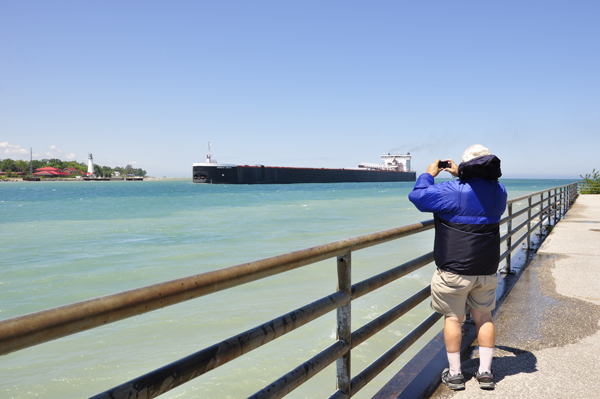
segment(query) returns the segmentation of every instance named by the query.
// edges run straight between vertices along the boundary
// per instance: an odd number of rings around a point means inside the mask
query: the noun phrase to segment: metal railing
[[[38,312],[0,321],[0,355],[16,351],[55,339],[210,294],[331,258],[336,258],[338,291],[302,307],[95,396],[92,398],[154,398],[286,334],[334,310],[337,312],[337,339],[332,345],[253,395],[250,398],[281,398],[336,361],[337,389],[330,398],[348,398],[354,395],[396,359],[442,317],[434,312],[390,349],[366,368],[353,377],[351,371],[351,351],[429,297],[430,287],[426,287],[392,309],[355,331],[351,331],[351,302],[432,262],[433,251],[353,285],[351,277],[352,252],[422,232],[433,228],[433,219],[423,222],[343,240],[260,260]],[[530,238],[539,228],[539,234],[549,231],[565,213],[577,196],[577,184],[573,183],[508,200],[507,216],[500,222],[507,230],[501,239],[506,248],[500,258],[507,264],[503,272],[511,272],[510,263],[511,255],[524,240],[531,246]],[[520,201],[528,202],[519,210]]]
[[[531,250],[531,236],[535,231],[539,229],[538,235],[542,235],[546,232],[549,232],[556,223],[563,217],[567,210],[571,206],[578,194],[577,187],[577,182],[566,185],[543,190],[512,199],[507,202],[507,216],[500,220],[500,226],[506,224],[507,228],[507,232],[501,238],[501,244],[505,243],[505,250],[501,255],[500,262],[505,261],[506,266],[500,271],[503,273],[511,273],[511,255],[525,239],[526,241],[526,248]],[[514,210],[514,205],[526,200],[528,204],[520,209]],[[522,222],[513,229],[513,221]],[[537,221],[532,227],[531,222]],[[537,212],[532,215],[532,211]],[[513,237],[516,238],[513,243]],[[522,230],[526,227],[525,231]]]

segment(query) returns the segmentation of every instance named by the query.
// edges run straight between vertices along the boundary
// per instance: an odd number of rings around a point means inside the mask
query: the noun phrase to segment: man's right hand
[[[434,178],[444,169],[440,169],[438,166],[440,159],[437,159],[436,161],[429,165],[426,171],[426,173],[428,173],[432,175]]]

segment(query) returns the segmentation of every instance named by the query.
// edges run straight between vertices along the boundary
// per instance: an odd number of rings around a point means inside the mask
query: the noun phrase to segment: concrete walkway
[[[457,399],[490,397],[511,398],[600,398],[600,379],[596,374],[600,368],[600,195],[581,195],[573,206],[545,240],[533,261],[525,271],[495,316],[497,332],[495,357],[492,365],[498,387],[493,391],[482,391],[473,377],[479,365],[478,350],[474,351],[472,358],[463,363],[463,372],[468,380],[465,391],[453,392],[442,384],[431,398],[453,398]]]

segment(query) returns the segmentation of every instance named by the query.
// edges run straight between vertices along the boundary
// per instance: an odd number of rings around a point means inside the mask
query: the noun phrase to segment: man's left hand
[[[458,177],[459,173],[458,172],[458,166],[452,159],[448,159],[450,160],[447,160],[450,164],[449,168],[443,169],[453,175],[454,177]]]

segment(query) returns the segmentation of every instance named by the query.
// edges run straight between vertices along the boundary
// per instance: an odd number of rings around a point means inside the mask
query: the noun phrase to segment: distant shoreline
[[[500,179],[500,183],[504,180],[538,180],[542,181],[551,180],[562,180],[574,182],[582,180],[581,179],[571,178],[558,177],[554,178],[550,177],[546,177],[542,178],[538,177],[534,177],[530,178],[526,177],[504,177]],[[143,181],[192,181],[192,177],[160,177],[148,176],[144,177]],[[31,183],[50,182],[82,182],[86,180],[81,179],[75,179],[71,178],[69,179],[53,178],[51,179],[46,179],[39,181]],[[25,182],[30,183],[19,178],[8,178],[6,179],[0,179],[0,183],[5,182]],[[436,178],[436,181],[452,180],[454,178]],[[111,180],[114,181],[125,181],[123,180]]]
[[[24,182],[28,183],[53,182],[89,182],[89,180],[71,178],[67,179],[56,178],[46,179],[38,181],[26,181],[20,178],[9,178],[5,179],[0,179],[0,183],[5,182]],[[175,181],[192,180],[192,177],[156,177],[150,176],[148,177],[144,177],[142,181]],[[110,180],[113,181],[128,181],[126,180]],[[105,182],[108,180],[102,180]]]

